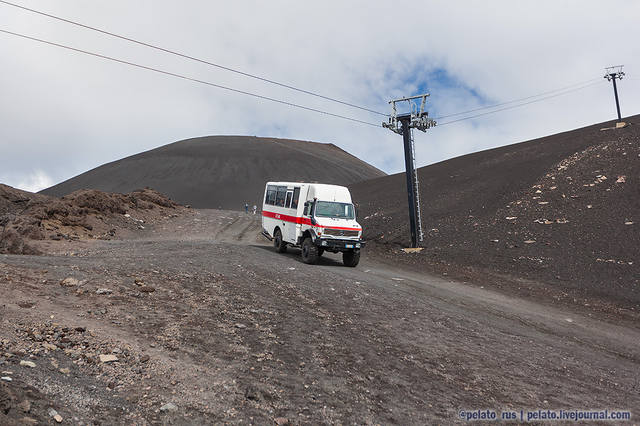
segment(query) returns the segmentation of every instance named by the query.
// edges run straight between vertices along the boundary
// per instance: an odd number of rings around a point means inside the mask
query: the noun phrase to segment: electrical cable
[[[313,96],[372,113],[384,116],[389,116],[389,114],[382,113],[365,107],[313,92],[263,77],[245,72],[229,67],[225,66],[184,54],[165,48],[114,33],[64,18],[3,0],[0,0],[1,3],[54,19],[67,23],[114,37],[140,45],[201,63],[248,77]]]
[[[376,127],[381,127],[380,125],[357,119],[305,106],[298,104],[245,91],[221,85],[198,79],[175,73],[123,60],[100,54],[45,40],[13,32],[6,30],[0,29],[0,32],[50,45],[69,50],[135,67],[179,78],[211,86],[233,92],[294,107],[338,118]]]
[[[492,111],[490,111],[475,115],[437,124],[437,128],[438,127],[479,117],[503,111],[516,108],[538,102],[570,93],[606,82],[603,80],[589,84],[559,93],[530,101],[516,105],[514,105]]]
[[[486,109],[490,109],[505,105],[523,101],[534,98],[561,91],[577,86],[596,81],[601,79],[599,78],[595,78],[588,80],[573,84],[560,88],[552,90],[535,95],[533,95],[522,98],[504,102],[488,106],[479,107],[477,108],[461,112],[436,117],[433,119],[437,120],[470,113]]]

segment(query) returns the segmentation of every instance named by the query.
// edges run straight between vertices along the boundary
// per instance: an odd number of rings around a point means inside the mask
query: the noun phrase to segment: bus
[[[362,238],[362,228],[356,220],[356,213],[349,190],[345,187],[336,185],[313,183],[285,182],[266,182],[262,212],[262,234],[271,241],[278,252],[283,253],[289,246],[301,248],[302,261],[308,264],[315,264],[325,251],[342,254],[344,265],[352,267],[358,266],[361,251],[365,243]]]

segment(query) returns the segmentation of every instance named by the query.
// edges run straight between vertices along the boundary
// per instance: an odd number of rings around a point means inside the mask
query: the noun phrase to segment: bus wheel
[[[318,256],[322,256],[324,252],[324,249],[320,247],[318,249]]]
[[[301,249],[301,254],[303,262],[309,264],[316,264],[318,260],[318,249],[313,243],[310,237],[306,237],[303,241]]]
[[[360,250],[350,250],[352,251],[347,251],[343,252],[343,261],[344,265],[350,267],[354,267],[358,265],[360,258]]]
[[[276,249],[277,252],[282,253],[286,252],[286,243],[283,241],[281,231],[277,229],[274,234],[273,244]]]

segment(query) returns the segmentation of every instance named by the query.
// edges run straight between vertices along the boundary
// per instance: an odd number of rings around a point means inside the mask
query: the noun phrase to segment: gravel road
[[[0,383],[0,403],[10,408],[0,411],[0,421],[16,421],[24,417],[53,422],[48,410],[53,407],[64,419],[72,422],[193,424],[227,422],[267,424],[305,423],[414,424],[458,422],[460,410],[489,409],[637,409],[640,405],[640,331],[637,327],[605,322],[582,312],[568,311],[387,265],[365,255],[357,268],[344,267],[338,255],[326,254],[316,266],[303,264],[296,249],[280,255],[259,236],[259,216],[219,210],[196,210],[143,231],[134,239],[59,245],[55,256],[0,256],[0,280],[4,289],[0,315],[0,369],[13,381]],[[98,355],[114,354],[118,361],[104,363]],[[18,406],[26,398],[32,403],[28,412]],[[36,368],[20,365],[20,360],[32,360]]]

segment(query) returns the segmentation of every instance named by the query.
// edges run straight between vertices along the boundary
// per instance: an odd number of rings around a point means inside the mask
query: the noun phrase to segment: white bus
[[[362,227],[357,223],[355,209],[348,189],[342,186],[312,183],[280,182],[268,182],[265,187],[262,212],[263,235],[273,242],[274,246],[278,252],[285,252],[288,246],[300,247],[303,262],[314,265],[325,250],[336,253],[342,252],[344,265],[354,267],[359,263],[361,249],[364,245],[362,238]]]

